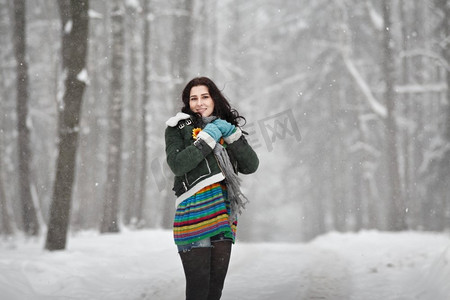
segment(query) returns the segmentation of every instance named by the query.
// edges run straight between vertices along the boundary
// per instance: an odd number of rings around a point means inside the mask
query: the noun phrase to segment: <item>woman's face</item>
[[[195,113],[199,113],[203,117],[207,117],[211,116],[214,110],[214,102],[210,95],[207,87],[203,85],[198,85],[200,86],[195,86],[191,88],[190,95],[190,101],[189,99],[190,109]]]

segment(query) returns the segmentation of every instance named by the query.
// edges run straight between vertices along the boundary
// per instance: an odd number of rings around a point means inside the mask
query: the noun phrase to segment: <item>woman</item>
[[[191,79],[182,92],[183,107],[181,112],[167,121],[165,135],[167,162],[175,176],[173,189],[177,197],[174,224],[174,237],[183,266],[186,279],[186,300],[211,300],[220,299],[229,262],[232,244],[235,240],[237,217],[247,200],[240,190],[240,180],[236,173],[249,174],[255,172],[259,163],[257,156],[246,140],[237,121],[246,120],[235,111],[212,80],[205,77]]]

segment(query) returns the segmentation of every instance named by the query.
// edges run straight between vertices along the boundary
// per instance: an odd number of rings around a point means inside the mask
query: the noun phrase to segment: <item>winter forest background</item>
[[[165,162],[164,145],[165,121],[181,109],[180,91],[191,78],[199,75],[211,77],[247,121],[243,129],[250,134],[248,138],[260,157],[260,167],[256,174],[243,177],[244,191],[251,201],[240,220],[238,239],[249,241],[305,241],[329,231],[357,231],[361,229],[443,231],[450,228],[450,34],[450,0],[396,0],[277,1],[137,0],[119,1],[81,0],[0,0],[0,91],[1,95],[0,134],[0,233],[5,236],[23,232],[28,235],[47,235],[46,249],[64,249],[67,232],[98,228],[101,232],[116,232],[123,228],[171,228],[175,197],[171,190],[172,176]]]

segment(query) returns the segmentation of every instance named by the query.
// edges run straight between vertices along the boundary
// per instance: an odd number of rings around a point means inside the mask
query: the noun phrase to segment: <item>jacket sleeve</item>
[[[212,149],[205,143],[202,147],[207,147],[205,152],[205,149],[200,150],[197,146],[191,145],[185,147],[185,143],[181,134],[180,130],[176,127],[167,127],[165,132],[166,154],[167,163],[172,171],[176,176],[181,176],[195,168],[205,157]]]
[[[254,173],[257,169],[259,165],[259,160],[256,153],[248,143],[240,129],[238,129],[231,137],[224,139],[229,142],[232,142],[227,145],[227,150],[231,152],[231,154],[237,163],[238,172],[245,174],[249,174]]]

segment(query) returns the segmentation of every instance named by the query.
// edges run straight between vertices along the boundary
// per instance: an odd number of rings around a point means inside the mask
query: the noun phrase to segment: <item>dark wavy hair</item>
[[[212,114],[238,127],[240,121],[243,121],[243,126],[247,120],[244,117],[239,115],[238,111],[232,108],[228,101],[212,80],[206,77],[196,77],[191,80],[184,88],[182,94],[182,101],[184,105],[182,112],[189,114],[193,117],[195,122],[198,123],[201,121],[201,115],[193,112],[190,108],[190,92],[193,87],[202,85],[207,87],[210,95],[213,100],[214,104],[214,109]]]

